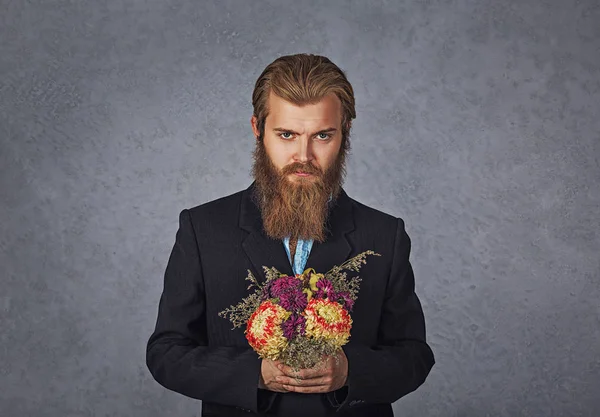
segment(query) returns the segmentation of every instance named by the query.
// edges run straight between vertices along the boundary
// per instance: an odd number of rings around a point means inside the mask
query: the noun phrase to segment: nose
[[[302,163],[306,163],[312,160],[313,156],[312,155],[312,151],[309,138],[302,136],[296,141],[297,146],[295,158],[295,161]]]

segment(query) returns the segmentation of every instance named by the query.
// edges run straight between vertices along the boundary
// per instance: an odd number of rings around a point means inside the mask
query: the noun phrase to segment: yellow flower
[[[245,333],[249,343],[253,348],[261,357],[276,360],[287,345],[288,341],[283,334],[281,327],[281,323],[289,318],[291,313],[287,311],[282,307],[267,300],[261,304],[257,310],[252,315],[248,321]]]
[[[308,268],[301,273],[303,274],[297,274],[296,277],[304,282],[306,282],[308,277],[310,274],[315,272],[313,268]]]
[[[340,347],[347,343],[352,325],[352,319],[348,313],[339,303],[324,299],[312,299],[308,304],[305,310],[306,324],[306,336],[316,338],[323,338],[333,342],[335,346]]]
[[[309,283],[311,290],[316,292],[317,291],[317,287],[316,284],[319,279],[323,278],[323,274],[317,274],[313,273],[311,276]]]

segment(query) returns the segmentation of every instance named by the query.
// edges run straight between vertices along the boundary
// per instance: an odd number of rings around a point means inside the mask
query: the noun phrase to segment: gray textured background
[[[201,403],[161,388],[145,368],[145,343],[153,329],[166,261],[174,241],[179,211],[248,187],[254,142],[250,127],[252,85],[264,67],[279,55],[301,52],[323,53],[345,70],[356,91],[358,118],[354,121],[346,190],[355,199],[404,219],[413,242],[412,261],[437,363],[423,387],[394,404],[397,416],[600,416],[600,349],[600,5],[594,1],[477,1],[295,2],[168,2],[159,0],[47,1],[0,0],[0,341],[0,415],[5,416],[198,416]]]

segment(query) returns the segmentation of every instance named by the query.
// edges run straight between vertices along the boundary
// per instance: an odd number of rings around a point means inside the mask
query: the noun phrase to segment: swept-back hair
[[[300,54],[281,56],[266,67],[258,78],[252,96],[253,112],[257,119],[257,127],[260,133],[260,141],[264,137],[265,121],[269,111],[268,106],[268,98],[271,91],[277,96],[298,106],[316,103],[329,93],[334,93],[340,100],[342,107],[342,147],[346,150],[349,146],[348,138],[350,121],[356,117],[354,93],[352,87],[343,71],[326,57],[312,54],[301,53]]]

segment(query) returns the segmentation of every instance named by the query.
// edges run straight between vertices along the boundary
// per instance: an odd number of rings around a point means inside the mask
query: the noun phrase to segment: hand
[[[285,375],[276,377],[275,380],[282,385],[283,388],[290,392],[307,393],[324,393],[334,391],[344,386],[346,382],[348,373],[348,361],[344,352],[341,348],[334,356],[324,356],[323,361],[312,368],[299,370],[297,373],[290,367],[282,365],[280,369]],[[336,362],[336,355],[338,359]]]
[[[278,392],[288,392],[288,389],[283,388],[282,384],[276,381],[276,378],[280,376],[284,376],[283,372],[277,367],[280,365],[284,365],[280,362],[267,359],[263,359],[261,363],[261,372],[259,384],[259,388],[267,389],[268,390]]]

